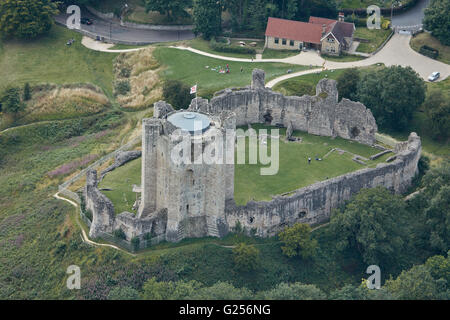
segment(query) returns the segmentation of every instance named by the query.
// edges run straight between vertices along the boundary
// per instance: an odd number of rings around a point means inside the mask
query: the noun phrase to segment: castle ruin
[[[143,119],[142,142],[142,183],[140,188],[141,196],[137,214],[126,212],[116,215],[111,201],[98,190],[97,171],[88,172],[85,190],[86,208],[92,211],[93,217],[89,235],[94,238],[122,228],[128,241],[135,237],[176,242],[186,238],[211,236],[220,237],[226,235],[237,223],[259,236],[272,236],[284,228],[297,222],[312,224],[320,223],[328,220],[332,210],[363,188],[383,186],[397,193],[404,192],[416,174],[421,151],[421,140],[414,132],[406,142],[398,144],[389,162],[379,164],[374,168],[366,168],[304,187],[284,196],[276,196],[270,201],[251,201],[243,206],[237,206],[234,201],[234,164],[196,164],[174,163],[170,157],[171,153],[182,138],[178,129],[189,132],[189,143],[200,148],[208,148],[208,138],[215,131],[235,130],[236,126],[259,123],[288,127],[313,134],[354,140],[369,145],[374,145],[377,126],[371,111],[362,104],[343,98],[339,103],[335,80],[323,79],[317,84],[315,96],[288,97],[264,87],[264,71],[254,70],[252,84],[246,88],[222,90],[209,101],[201,98],[194,99],[188,110],[175,111],[170,104],[162,101],[155,103],[153,118]],[[201,123],[201,135],[196,135],[193,125],[194,120]],[[223,143],[224,150],[236,141]]]

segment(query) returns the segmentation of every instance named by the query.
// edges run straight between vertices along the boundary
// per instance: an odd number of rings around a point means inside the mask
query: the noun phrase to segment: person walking
[[[311,162],[311,157],[308,157],[308,164],[312,163]]]

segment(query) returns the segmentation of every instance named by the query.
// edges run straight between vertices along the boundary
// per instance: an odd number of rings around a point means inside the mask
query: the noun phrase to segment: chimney
[[[345,16],[343,12],[339,12],[338,17],[338,21],[344,22]]]
[[[322,24],[322,36],[324,36],[326,32],[326,24]]]

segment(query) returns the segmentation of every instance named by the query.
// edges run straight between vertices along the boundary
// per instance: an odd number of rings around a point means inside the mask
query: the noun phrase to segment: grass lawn
[[[148,46],[149,45],[129,45],[119,44],[115,44],[115,45],[108,49],[113,50],[122,50],[127,49],[144,48]]]
[[[263,53],[262,56],[263,59],[281,59],[286,58],[297,55],[301,53],[301,51],[297,50],[278,50],[265,48]]]
[[[371,30],[365,27],[357,27],[354,34],[354,38],[362,38],[370,41],[366,43],[361,42],[355,51],[366,53],[371,53],[375,51],[387,38],[391,32],[390,28],[389,30],[378,29],[380,30],[375,29]]]
[[[82,34],[58,26],[54,26],[48,35],[35,40],[20,41],[16,40],[4,41],[0,53],[0,90],[10,84],[23,85],[26,81],[31,84],[44,83],[54,83],[58,84],[73,83],[92,83],[102,88],[108,97],[112,97],[112,90],[113,72],[112,63],[117,54],[99,52],[88,49],[81,45]],[[75,38],[75,42],[71,47],[66,46],[67,39]]]
[[[136,198],[136,194],[132,190],[132,184],[141,185],[141,157],[130,162],[125,165],[114,170],[106,175],[99,185],[99,188],[107,188],[112,190],[110,191],[102,191],[112,202],[114,206],[116,215],[125,211],[132,212],[132,207]]]
[[[285,73],[290,69],[294,72],[308,69],[304,66],[294,65],[279,63],[236,62],[232,61],[226,61],[199,55],[191,52],[171,48],[157,47],[154,52],[154,56],[165,68],[161,73],[161,78],[180,80],[189,85],[193,85],[198,83],[200,96],[211,97],[213,93],[219,90],[230,87],[243,87],[251,84],[252,70],[256,68],[264,69],[266,73],[266,82]],[[227,74],[221,74],[211,69],[221,67],[225,68],[226,64],[229,64],[231,73]],[[243,67],[243,72],[239,72],[241,67]]]
[[[418,52],[420,48],[424,45],[426,45],[439,51],[439,55],[437,59],[438,60],[447,64],[450,64],[450,47],[445,45],[441,44],[439,40],[434,37],[429,33],[425,32],[422,32],[413,37],[410,42],[411,48]]]
[[[295,130],[294,135],[303,138],[302,143],[286,142],[280,138],[279,149],[279,170],[276,175],[268,176],[260,176],[260,169],[262,165],[239,164],[235,165],[235,200],[238,205],[242,205],[253,199],[257,201],[270,200],[272,195],[282,194],[305,186],[363,168],[364,166],[353,161],[353,155],[348,153],[340,154],[335,151],[323,158],[331,149],[338,148],[366,157],[378,153],[380,150],[358,143],[340,138],[320,137]],[[376,164],[386,159],[383,158],[367,162],[368,165]],[[251,127],[257,129],[270,127],[255,124]],[[285,129],[280,129],[280,134],[285,135]],[[307,161],[308,157],[313,158],[310,165]],[[323,161],[315,161],[316,156]]]
[[[342,74],[345,69],[338,69],[334,70],[328,70],[317,73],[304,75],[286,80],[279,83],[272,89],[282,93],[285,95],[295,95],[300,96],[306,94],[311,95],[315,95],[315,87],[320,80],[324,78],[334,79],[335,80]],[[371,72],[378,68],[382,68],[385,66],[378,66],[375,65],[367,67],[357,69],[363,72]]]
[[[237,204],[242,205],[253,199],[258,201],[263,200],[270,200],[272,195],[282,194],[310,184],[363,168],[364,166],[353,161],[353,153],[367,158],[380,151],[369,146],[340,138],[322,137],[308,134],[304,132],[296,131],[293,135],[302,137],[303,143],[284,142],[284,138],[280,139],[280,154],[279,170],[277,174],[272,176],[260,176],[261,164],[239,164],[235,165],[235,199]],[[127,211],[131,212],[132,206],[135,200],[135,195],[132,191],[132,184],[140,185],[141,165],[141,158],[130,162],[106,175],[98,187],[112,189],[111,191],[101,191],[113,201],[117,214]],[[390,154],[373,161],[368,161],[367,166],[373,166],[385,160]],[[350,152],[341,154],[335,151],[323,158],[332,148],[337,148]],[[259,129],[275,129],[272,127],[256,124],[252,128]],[[308,166],[307,157],[313,158],[312,162]],[[248,141],[246,148],[247,162],[248,163]],[[285,129],[280,129],[280,134],[285,135]],[[315,161],[316,156],[323,159],[321,161]]]
[[[357,61],[365,59],[366,58],[358,55],[342,54],[340,56],[322,55],[322,59],[323,58],[330,61],[343,62],[348,62]]]

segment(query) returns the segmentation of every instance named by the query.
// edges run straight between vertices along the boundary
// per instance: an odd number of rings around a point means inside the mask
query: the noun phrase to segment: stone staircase
[[[177,233],[177,237],[176,242],[178,242],[185,238],[185,225],[182,223],[180,223],[178,227]]]
[[[217,221],[215,220],[211,220],[207,222],[208,236],[219,237],[219,232],[217,226]]]

